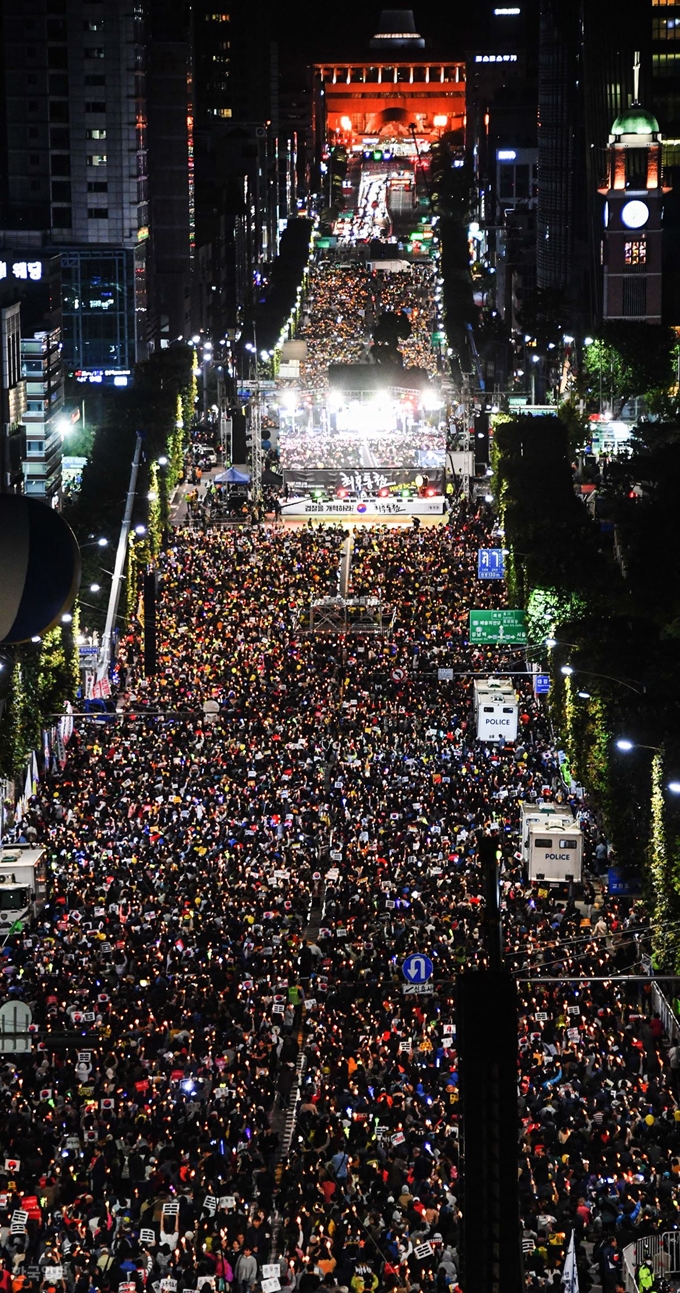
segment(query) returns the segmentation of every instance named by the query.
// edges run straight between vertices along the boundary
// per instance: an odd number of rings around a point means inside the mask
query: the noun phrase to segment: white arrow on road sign
[[[430,979],[433,973],[433,964],[429,957],[422,954],[412,954],[406,958],[402,964],[402,972],[405,978],[411,982],[416,983],[423,983]]]

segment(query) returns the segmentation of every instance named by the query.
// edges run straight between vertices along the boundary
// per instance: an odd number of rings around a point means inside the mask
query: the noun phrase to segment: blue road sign
[[[547,674],[536,674],[534,678],[534,689],[535,695],[544,695],[549,693],[550,689],[550,676]]]
[[[480,549],[478,552],[478,579],[483,580],[504,579],[504,554],[502,549]]]
[[[419,953],[415,953],[408,956],[402,964],[402,972],[407,982],[414,983],[425,983],[432,977],[433,971],[433,964],[429,957]]]

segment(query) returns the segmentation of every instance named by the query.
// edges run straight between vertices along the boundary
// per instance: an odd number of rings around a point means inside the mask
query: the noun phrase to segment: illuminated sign
[[[494,9],[494,16],[516,16],[521,13],[521,9],[518,7],[502,7]]]
[[[475,63],[514,63],[518,61],[518,54],[479,54],[475,56]]]
[[[509,149],[497,150],[497,161],[511,161],[516,159],[516,151]]]
[[[94,384],[111,383],[115,386],[127,386],[131,376],[131,370],[125,370],[115,369],[103,370],[100,369],[96,370],[76,370],[74,374],[76,379],[80,383],[86,382]]]
[[[42,278],[42,263],[39,261],[23,261],[11,262],[11,274],[15,279],[22,280],[30,280],[37,281]],[[9,277],[10,269],[10,264],[6,261],[0,261],[0,279],[5,279]]]

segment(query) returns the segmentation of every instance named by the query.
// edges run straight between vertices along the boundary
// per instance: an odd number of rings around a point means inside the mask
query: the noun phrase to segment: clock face
[[[642,228],[647,222],[649,217],[649,209],[646,203],[638,199],[633,199],[624,204],[621,210],[621,217],[622,221],[627,228],[634,229]]]

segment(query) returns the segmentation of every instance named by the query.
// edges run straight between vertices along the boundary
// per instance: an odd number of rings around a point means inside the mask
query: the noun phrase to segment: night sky
[[[265,8],[270,10],[272,24],[283,46],[308,57],[321,56],[348,57],[354,52],[359,57],[366,53],[369,39],[378,28],[381,9],[389,6],[357,0],[344,0],[341,5],[322,4],[311,6],[308,0],[291,0],[285,7],[275,0],[266,0]],[[432,52],[452,57],[463,57],[467,48],[479,39],[479,9],[487,7],[478,5],[474,13],[467,12],[462,4],[442,4],[442,0],[422,0],[412,7],[418,32],[427,40]],[[392,8],[405,7],[393,3]]]

